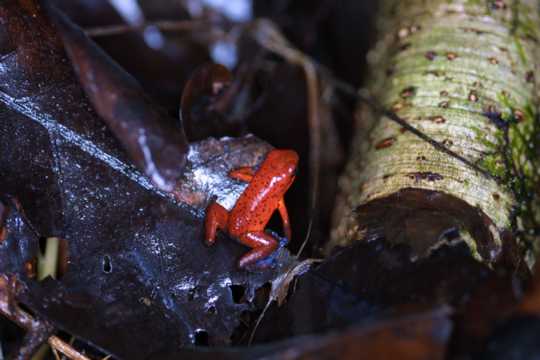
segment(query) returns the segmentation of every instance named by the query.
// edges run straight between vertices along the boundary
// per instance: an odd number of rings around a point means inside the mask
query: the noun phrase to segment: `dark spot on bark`
[[[476,91],[475,90],[471,90],[469,93],[468,98],[469,101],[473,102],[477,102],[478,100],[478,95]]]
[[[420,182],[418,181],[424,180],[432,182],[442,180],[443,176],[437,173],[429,172],[413,172],[406,175],[412,180],[415,180],[415,182]]]
[[[449,101],[442,101],[444,102],[440,102],[438,105],[438,107],[443,108],[445,109],[449,107]]]
[[[438,54],[434,51],[427,51],[425,54],[426,59],[431,60],[429,61],[433,61],[437,55]]]
[[[533,71],[528,71],[525,76],[525,78],[526,82],[530,83],[534,83],[535,78],[534,73]]]
[[[453,141],[449,139],[444,139],[442,143],[444,145],[448,147],[452,146],[453,145]]]
[[[400,96],[403,98],[408,98],[414,96],[416,92],[417,88],[413,86],[411,86],[406,88],[401,91]]]
[[[402,44],[399,48],[400,53],[402,51],[404,51],[411,47],[411,43],[406,43]]]
[[[429,70],[424,72],[424,75],[432,75],[438,77],[444,76],[445,74],[445,72],[441,70]]]
[[[496,65],[500,62],[494,57],[490,57],[488,60],[491,64]]]
[[[494,199],[494,200],[499,201],[500,199],[500,195],[497,193],[493,193],[492,196]]]
[[[455,60],[458,56],[455,52],[447,52],[446,55],[447,59],[451,61]]]
[[[392,76],[395,72],[395,69],[393,67],[389,67],[386,71],[386,75],[388,76]]]
[[[507,48],[503,47],[499,47],[499,49],[500,51],[508,53],[509,51]]]
[[[391,178],[391,174],[386,174],[382,176],[383,180],[387,180],[390,176]]]
[[[421,26],[419,25],[412,25],[410,28],[410,32],[412,33],[416,33],[416,32],[421,30]]]
[[[518,109],[516,111],[515,109],[513,113],[517,122],[521,122],[522,121],[524,117],[524,112]]]
[[[395,137],[391,137],[384,139],[375,145],[375,148],[378,150],[390,147],[391,146],[395,143],[396,139]]]
[[[501,10],[506,9],[507,6],[504,0],[493,0],[490,5],[493,10]]]
[[[437,115],[438,116],[433,116],[429,117],[429,120],[437,124],[442,124],[446,122],[446,120],[443,116]]]
[[[419,161],[427,161],[427,158],[425,156],[421,155],[422,156],[417,156],[416,160]]]
[[[482,35],[484,32],[482,30],[470,27],[466,27],[462,28],[462,30],[467,33],[472,32],[478,35]]]
[[[440,96],[443,97],[447,97],[449,95],[448,91],[444,90],[440,92]]]
[[[399,133],[403,133],[402,134],[408,131],[406,128],[402,127],[401,127],[399,131],[401,132]]]

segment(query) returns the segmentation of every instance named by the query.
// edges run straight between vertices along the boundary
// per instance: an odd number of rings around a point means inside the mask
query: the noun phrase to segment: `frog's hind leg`
[[[205,225],[205,243],[210,246],[214,244],[216,240],[216,233],[218,229],[224,231],[227,229],[229,214],[227,210],[217,203],[218,202],[213,201],[207,208],[206,212]]]
[[[244,268],[256,262],[265,258],[274,252],[277,248],[279,244],[272,236],[263,232],[249,232],[239,236],[238,240],[243,244],[248,246],[253,249],[247,253],[240,258],[238,265],[240,268]]]

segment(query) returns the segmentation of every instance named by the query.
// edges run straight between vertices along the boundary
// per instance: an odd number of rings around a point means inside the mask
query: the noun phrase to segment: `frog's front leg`
[[[208,207],[206,211],[205,226],[205,241],[208,246],[215,244],[217,230],[227,231],[229,215],[228,211],[216,202],[214,200]]]
[[[291,227],[287,209],[285,203],[284,198],[283,199],[282,197],[278,203],[278,210],[283,222],[283,228],[285,236],[290,242],[291,238]]]
[[[236,169],[229,172],[229,177],[241,181],[250,183],[253,178],[255,173],[255,171],[250,167],[241,167]]]
[[[239,236],[238,239],[241,243],[248,246],[253,249],[247,253],[240,258],[238,265],[241,269],[267,257],[274,252],[277,248],[279,244],[272,236],[264,232],[249,232]]]

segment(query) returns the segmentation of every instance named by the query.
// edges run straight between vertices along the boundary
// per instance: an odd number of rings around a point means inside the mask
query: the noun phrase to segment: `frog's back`
[[[229,230],[232,235],[238,235],[252,231],[262,231],[270,219],[272,215],[277,208],[280,200],[283,197],[284,191],[280,191],[279,187],[273,186],[272,179],[262,176],[257,173],[252,180],[246,189],[239,198],[230,214],[229,223]]]
[[[298,155],[293,150],[272,150],[264,161],[231,211],[229,219],[229,232],[234,236],[253,231],[263,231],[282,198],[294,180],[298,159]]]

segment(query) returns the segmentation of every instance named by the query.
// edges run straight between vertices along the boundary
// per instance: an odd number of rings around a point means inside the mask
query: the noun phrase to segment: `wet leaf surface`
[[[407,310],[411,306],[429,306],[439,304],[458,305],[466,299],[472,291],[488,277],[492,271],[469,256],[468,249],[464,243],[455,247],[443,246],[427,259],[416,261],[410,261],[411,250],[404,246],[392,247],[378,240],[344,249],[319,266],[299,278],[285,305],[271,308],[267,313],[256,333],[256,340],[263,341],[328,330],[330,328],[339,328],[360,322],[375,322],[381,318]]]
[[[26,277],[28,272],[27,263],[32,261],[39,250],[39,239],[36,234],[28,225],[21,212],[20,206],[15,199],[4,197],[0,201],[0,225],[1,229],[0,252],[0,273],[15,273]]]
[[[134,164],[146,174],[159,189],[170,192],[181,175],[185,166],[188,148],[187,140],[180,122],[169,117],[164,110],[153,104],[138,83],[126,72],[116,64],[79,29],[62,14],[53,7],[49,7],[49,11],[63,40],[65,47],[87,96],[95,109],[126,150]]]
[[[251,309],[254,290],[274,276],[274,271],[252,273],[236,270],[236,259],[247,249],[231,241],[220,241],[211,249],[204,247],[201,235],[203,202],[183,203],[155,188],[149,180],[131,165],[121,146],[89,104],[62,49],[62,45],[39,7],[23,8],[14,0],[0,6],[3,29],[7,34],[0,74],[1,190],[19,200],[28,222],[24,228],[8,228],[8,241],[2,242],[2,271],[21,273],[21,263],[29,254],[36,255],[38,237],[57,236],[66,240],[69,247],[68,270],[61,280],[47,279],[41,282],[22,277],[26,290],[18,299],[34,311],[64,330],[120,357],[136,359],[147,358],[160,351],[174,353],[182,346],[192,344],[227,344],[242,312]],[[242,139],[222,147],[195,145],[191,154],[216,159],[214,166],[237,166],[252,154],[251,164],[261,159],[261,152],[242,149],[246,142]],[[36,235],[25,248],[24,256],[6,251],[21,246],[28,226]],[[235,303],[230,288],[234,285],[243,287],[246,295],[243,301]],[[223,154],[214,151],[232,149],[231,162],[217,161]],[[222,183],[207,184],[219,194]],[[253,137],[250,142],[260,144],[262,150],[269,148]]]

